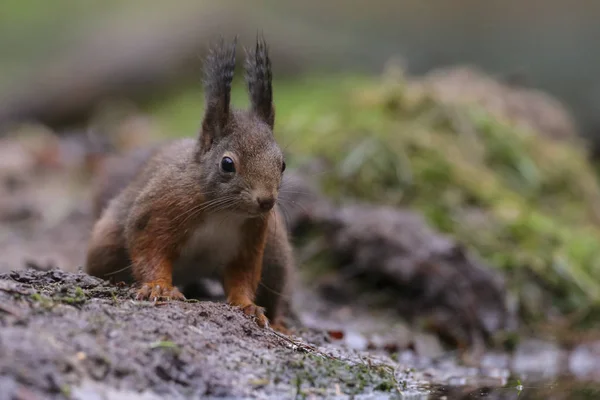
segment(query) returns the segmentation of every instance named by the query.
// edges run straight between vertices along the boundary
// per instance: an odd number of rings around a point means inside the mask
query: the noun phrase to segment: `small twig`
[[[303,351],[312,353],[317,354],[323,357],[335,360],[343,361],[329,354],[323,352],[319,350],[315,347],[299,341],[294,340],[276,331],[271,328],[268,328],[269,331],[279,338],[295,346]]]
[[[20,288],[16,286],[18,285],[13,285],[5,284],[7,285],[1,284],[0,285],[0,291],[11,294],[30,295],[32,291]]]
[[[10,314],[18,318],[22,317],[22,313],[16,308],[1,304],[0,305],[0,311],[2,311],[8,314]]]

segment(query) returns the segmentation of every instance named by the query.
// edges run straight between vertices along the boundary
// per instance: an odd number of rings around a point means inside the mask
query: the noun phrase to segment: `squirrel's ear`
[[[231,85],[233,78],[235,67],[235,58],[237,39],[237,35],[231,44],[226,46],[222,37],[219,42],[210,49],[205,62],[204,68],[205,113],[202,125],[202,131],[200,137],[200,148],[204,152],[209,150],[213,142],[217,141],[224,135],[225,127],[230,116],[230,99]]]
[[[257,42],[254,51],[246,51],[246,61],[245,65],[246,75],[246,81],[249,93],[251,105],[251,111],[272,128],[273,130],[275,115],[272,92],[272,78],[271,63],[269,58],[267,45],[263,37],[257,37]]]

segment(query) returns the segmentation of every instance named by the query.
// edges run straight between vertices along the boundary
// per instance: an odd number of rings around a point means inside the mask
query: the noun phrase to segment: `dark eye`
[[[284,160],[282,163],[281,171],[282,173],[284,172],[286,168],[286,164]]]
[[[235,170],[234,161],[229,157],[223,157],[221,161],[221,167],[224,172],[232,173],[236,171]]]

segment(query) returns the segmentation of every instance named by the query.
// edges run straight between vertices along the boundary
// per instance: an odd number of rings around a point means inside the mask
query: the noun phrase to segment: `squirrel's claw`
[[[246,315],[253,316],[256,318],[257,323],[261,328],[268,327],[269,323],[267,318],[264,313],[264,308],[258,306],[254,304],[250,304],[242,308],[243,311]]]
[[[150,300],[154,301],[163,300],[185,300],[184,295],[175,287],[171,285],[167,285],[163,283],[151,282],[142,285],[142,286],[138,291],[136,296],[136,300]]]

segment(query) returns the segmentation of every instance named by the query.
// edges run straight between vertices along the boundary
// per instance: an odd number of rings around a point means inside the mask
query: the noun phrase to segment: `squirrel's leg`
[[[135,236],[129,245],[129,251],[132,262],[132,271],[137,282],[141,282],[141,287],[137,293],[136,299],[141,300],[148,299],[153,301],[161,299],[168,300],[185,300],[184,296],[177,288],[173,286],[173,266],[167,250],[170,248],[164,240],[161,241],[161,236],[150,231]]]
[[[264,313],[264,309],[256,305],[254,301],[258,285],[260,281],[266,235],[266,223],[259,223],[250,230],[253,232],[246,232],[245,241],[242,245],[239,253],[232,262],[227,265],[224,272],[223,281],[224,287],[227,297],[227,302],[231,305],[239,307],[248,315],[252,315],[256,317],[259,326],[264,327],[268,325],[268,320]]]
[[[134,273],[138,282],[142,284],[136,295],[136,300],[144,300],[146,299],[154,301],[162,299],[165,300],[185,300],[184,296],[172,283],[172,263],[166,258],[158,254],[149,257],[145,254],[132,253],[132,257],[134,269]]]
[[[132,263],[132,272],[135,280],[141,284],[141,288],[137,292],[136,299],[141,300],[149,299],[153,301],[161,299],[168,300],[185,300],[184,296],[173,284],[173,260],[177,249],[178,237],[174,236],[172,227],[152,218],[153,213],[160,215],[165,215],[162,209],[154,210],[148,207],[149,200],[142,197],[135,200],[139,203],[134,205],[127,220],[125,232],[127,247]]]
[[[115,282],[125,281],[126,283],[130,283],[134,280],[131,272],[130,261],[124,243],[122,226],[118,224],[117,220],[113,217],[112,210],[108,209],[104,215],[98,220],[94,226],[91,237],[86,257],[85,269],[88,274]]]
[[[165,259],[161,259],[153,263],[151,268],[147,267],[143,269],[149,271],[143,278],[137,278],[143,284],[138,291],[136,297],[137,301],[146,299],[154,301],[159,300],[185,300],[185,296],[172,284],[172,266],[171,262]],[[142,257],[133,259],[135,264],[138,259],[141,266],[146,258]]]
[[[262,275],[257,292],[256,303],[266,309],[266,316],[271,322],[272,328],[283,333],[288,333],[287,329],[282,318],[291,312],[291,302],[289,288],[290,288],[294,270],[294,264],[292,250],[288,237],[287,229],[281,216],[278,211],[269,227],[263,260]]]

